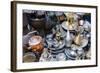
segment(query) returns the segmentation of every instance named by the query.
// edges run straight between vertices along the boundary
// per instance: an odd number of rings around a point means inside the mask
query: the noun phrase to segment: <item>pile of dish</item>
[[[60,61],[73,60],[77,60],[90,59],[91,54],[87,54],[89,53],[88,52],[90,53],[91,37],[91,25],[89,21],[87,20],[82,19],[82,16],[86,14],[84,13],[85,14],[71,13],[72,12],[67,13],[61,12],[63,13],[56,13],[56,15],[56,16],[59,21],[57,21],[56,25],[52,24],[55,26],[50,27],[50,29],[48,33],[44,31],[46,30],[42,28],[43,34],[41,37],[41,32],[37,30],[34,30],[23,36],[23,43],[24,51],[25,51],[23,56],[24,56],[23,58],[24,62],[30,62],[30,60],[28,60],[25,58],[31,58],[31,63],[32,62],[43,61]],[[53,16],[55,13],[51,12],[48,12],[47,15],[47,17]],[[30,57],[28,56],[32,56]],[[44,21],[43,22],[44,24]],[[31,53],[28,53],[29,52]]]

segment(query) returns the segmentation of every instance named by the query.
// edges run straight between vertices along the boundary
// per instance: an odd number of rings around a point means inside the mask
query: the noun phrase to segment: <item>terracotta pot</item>
[[[40,52],[40,54],[43,50],[44,46],[43,47],[43,42],[42,37],[38,36],[35,36],[31,37],[29,41],[29,45],[31,48],[33,52]]]

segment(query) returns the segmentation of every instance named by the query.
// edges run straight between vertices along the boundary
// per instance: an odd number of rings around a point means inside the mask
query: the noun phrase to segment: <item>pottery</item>
[[[74,39],[75,44],[80,46],[81,45],[82,37],[81,38],[80,34],[78,34],[75,39],[75,41]]]
[[[39,52],[41,53],[42,52],[44,47],[43,42],[43,41],[42,37],[38,36],[33,36],[29,39],[29,43],[28,41],[30,48],[31,46],[32,51]]]
[[[28,52],[24,54],[23,58],[23,62],[36,62],[37,60],[36,55],[32,52]]]
[[[76,52],[70,49],[65,49],[65,53],[67,60],[76,60],[77,54]]]
[[[45,11],[37,11],[37,15],[40,16],[44,15],[45,13]]]
[[[57,61],[65,61],[66,59],[66,55],[64,53],[60,53],[55,57],[57,57]]]
[[[27,45],[29,40],[32,36],[40,34],[36,31],[31,31],[33,32],[30,32],[23,36],[23,47],[25,47],[25,45],[27,49],[27,46],[26,45]]]
[[[44,29],[45,27],[45,18],[38,18],[32,19],[31,17],[30,22],[32,27],[39,30],[40,29]]]
[[[74,13],[65,13],[65,15],[67,18],[67,23],[65,24],[69,30],[73,30],[77,29],[78,23],[78,15]]]
[[[69,47],[71,46],[72,42],[72,38],[70,33],[68,29],[67,31],[66,38],[66,46]]]
[[[48,11],[47,14],[49,16],[54,16],[55,14],[55,12],[53,11]]]
[[[76,22],[71,24],[70,25],[68,21],[64,21],[61,25],[63,29],[64,28],[66,30],[76,30],[78,27],[78,23]]]
[[[79,20],[79,25],[83,26],[84,24],[84,20]]]
[[[90,32],[91,30],[91,25],[88,21],[84,21],[84,26],[83,26],[85,31],[86,31]]]

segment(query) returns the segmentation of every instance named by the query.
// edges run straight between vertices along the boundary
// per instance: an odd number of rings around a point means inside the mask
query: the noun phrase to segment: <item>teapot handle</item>
[[[36,31],[31,31],[33,32],[29,32],[28,35],[35,34],[40,34]]]

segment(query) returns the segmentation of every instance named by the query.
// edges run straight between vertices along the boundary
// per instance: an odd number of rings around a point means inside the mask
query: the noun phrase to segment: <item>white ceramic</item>
[[[88,43],[88,38],[84,38],[81,43],[82,43],[80,47],[85,47]]]
[[[24,13],[34,13],[36,11],[32,10],[23,10]]]
[[[54,55],[51,55],[50,61],[57,61],[56,55],[54,59]]]
[[[29,39],[36,33],[38,34],[38,32],[37,31],[33,31],[31,32],[30,32],[26,35],[23,36],[23,45],[24,47],[27,43],[28,44]]]
[[[56,17],[57,16],[59,16],[63,15],[63,12],[55,12]]]
[[[72,38],[70,33],[68,29],[67,31],[66,38],[66,46],[69,47],[71,46],[72,42]]]
[[[78,25],[78,23],[76,22],[70,25],[69,25],[68,21],[64,21],[61,25],[63,29],[64,28],[66,30],[76,30]]]
[[[54,11],[48,11],[47,14],[48,16],[52,16],[56,14],[55,13]]]
[[[61,24],[62,28],[64,28],[66,31],[68,29],[68,25],[67,27],[68,23],[69,22],[65,21]]]
[[[65,49],[65,53],[67,58],[69,59],[67,60],[71,59],[75,60],[77,56],[77,53],[73,50],[69,49],[71,50],[68,49]]]
[[[36,61],[36,57],[34,53],[32,52],[28,52],[24,54],[23,58],[23,62],[32,62]]]
[[[75,14],[82,16],[86,13],[78,12]]]
[[[31,37],[29,41],[29,45],[31,46],[39,44],[42,40],[43,39],[39,36],[34,36],[32,37]]]
[[[84,24],[84,20],[80,20],[79,23],[82,27]]]
[[[45,11],[37,11],[37,14],[40,15],[44,15],[45,13]]]
[[[55,57],[57,57],[57,61],[65,61],[66,59],[66,57],[64,53],[60,53]]]
[[[87,21],[85,21],[84,24],[84,26],[83,26],[85,30],[90,32],[91,30],[91,24]]]
[[[77,51],[76,50],[78,51],[76,52],[78,56],[79,55],[82,55],[84,52],[83,48],[79,46],[73,44],[71,48],[72,48],[73,51]]]

